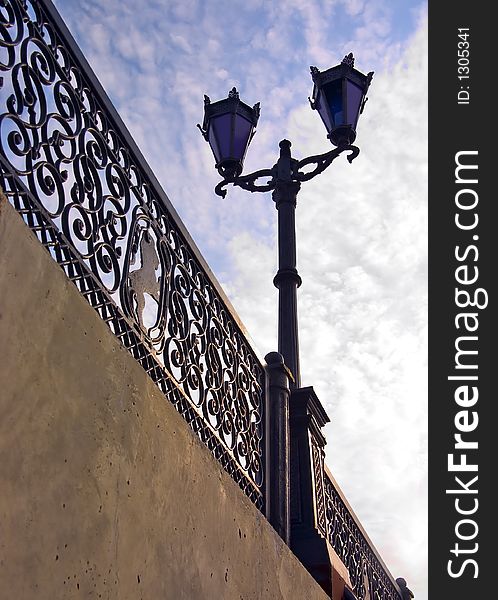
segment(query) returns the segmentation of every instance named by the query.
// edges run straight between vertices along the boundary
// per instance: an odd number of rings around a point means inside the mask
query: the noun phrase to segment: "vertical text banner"
[[[496,531],[496,518],[489,515],[496,503],[490,488],[497,469],[493,464],[498,453],[498,431],[492,432],[498,396],[494,383],[494,372],[498,373],[498,339],[496,291],[498,246],[497,193],[498,154],[496,148],[497,129],[494,62],[497,51],[493,44],[498,38],[489,6],[482,3],[457,0],[450,3],[432,1],[429,6],[430,27],[429,64],[429,379],[429,591],[430,599],[455,600],[494,596],[491,568],[492,537]]]

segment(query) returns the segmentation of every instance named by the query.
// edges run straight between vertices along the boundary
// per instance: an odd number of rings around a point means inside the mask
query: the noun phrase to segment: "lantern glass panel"
[[[328,109],[326,105],[326,99],[321,91],[318,94],[316,102],[316,107],[324,123],[328,132],[332,129],[332,125],[329,114]]]
[[[214,129],[211,122],[209,129],[208,136],[208,140],[211,148],[215,157],[215,158],[217,164],[220,160],[220,152]]]
[[[218,162],[230,157],[230,147],[232,123],[232,113],[226,113],[212,118],[210,124],[210,139],[211,137],[211,131],[214,131],[214,137],[216,137],[219,156],[215,156]],[[214,152],[214,145],[213,150]]]
[[[342,83],[342,79],[338,79],[325,85],[323,89],[323,92],[327,100],[334,127],[345,124],[345,117],[343,103]]]
[[[355,127],[357,119],[359,115],[360,105],[362,98],[363,94],[363,90],[359,86],[352,82],[348,80],[347,83],[347,113],[348,123],[354,127]]]
[[[240,160],[243,159],[247,146],[252,127],[252,123],[240,115],[236,115],[235,118],[236,119],[235,123],[233,143],[233,158]]]

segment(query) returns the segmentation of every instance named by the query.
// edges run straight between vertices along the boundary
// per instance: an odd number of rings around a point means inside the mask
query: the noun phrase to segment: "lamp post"
[[[209,97],[204,97],[204,118],[202,127],[198,126],[213,152],[217,169],[223,179],[215,186],[215,192],[224,198],[227,185],[231,184],[252,192],[271,192],[278,212],[278,270],[273,281],[279,292],[278,331],[278,353],[267,354],[266,441],[265,514],[274,528],[326,590],[330,590],[331,582],[330,559],[326,544],[316,528],[314,486],[313,482],[309,428],[318,429],[329,419],[310,388],[301,388],[299,357],[297,305],[297,289],[301,283],[296,264],[295,210],[301,183],[309,180],[325,170],[341,153],[348,152],[347,159],[351,162],[360,152],[354,145],[357,122],[366,102],[366,96],[373,74],[364,75],[355,69],[353,54],[348,54],[340,64],[323,72],[311,66],[311,73],[314,84],[310,105],[318,111],[327,130],[327,137],[336,148],[328,152],[298,160],[291,156],[291,142],[285,139],[280,142],[279,158],[273,167],[242,176],[244,158],[258,122],[260,111],[259,103],[251,107],[240,100],[237,90],[233,88],[226,99],[211,103]],[[291,530],[291,486],[294,505],[300,508]],[[302,171],[309,165],[315,165],[310,171]],[[291,452],[291,436],[295,450]]]
[[[259,103],[251,107],[241,101],[236,88],[232,89],[226,99],[211,103],[209,97],[204,97],[205,113],[202,127],[198,125],[204,137],[209,143],[215,157],[217,170],[223,178],[214,191],[223,198],[226,194],[225,186],[231,184],[252,192],[271,192],[278,212],[278,271],[273,281],[279,292],[278,349],[292,375],[290,387],[296,389],[301,387],[300,375],[297,306],[297,289],[302,283],[296,267],[295,211],[297,203],[297,196],[302,182],[307,181],[324,171],[340,153],[349,151],[347,158],[350,163],[359,153],[359,149],[351,144],[355,141],[357,122],[367,100],[366,96],[373,74],[364,75],[354,68],[354,59],[351,52],[339,65],[322,72],[312,65],[311,72],[314,85],[310,102],[312,109],[317,109],[327,130],[327,138],[337,147],[326,153],[297,160],[291,156],[291,143],[285,139],[280,142],[280,154],[277,162],[272,168],[260,170],[247,175],[242,175],[243,163],[248,146],[254,134],[260,113]],[[300,170],[309,165],[316,165],[310,172]]]

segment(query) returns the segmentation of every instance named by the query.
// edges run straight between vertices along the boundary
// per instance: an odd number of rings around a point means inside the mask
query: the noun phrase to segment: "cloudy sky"
[[[333,421],[327,427],[327,463],[395,577],[404,576],[419,600],[427,599],[427,463],[426,261],[427,257],[427,24],[425,3],[418,0],[110,0],[56,0],[58,8],[181,217],[245,323],[261,355],[276,349],[277,292],[271,283],[276,270],[276,213],[270,194],[253,194],[231,188],[223,201],[212,192],[218,180],[213,157],[195,125],[203,119],[203,93],[218,101],[235,85],[246,103],[262,102],[260,123],[246,160],[245,172],[274,165],[280,139],[289,138],[296,159],[326,151],[331,147],[317,113],[309,109],[307,97],[311,93],[310,64],[325,70],[353,50],[359,71],[375,71],[366,109],[359,122],[357,142],[362,153],[351,165],[341,156],[325,173],[303,185],[297,201],[298,269],[304,281],[298,295],[303,386],[313,385]]]

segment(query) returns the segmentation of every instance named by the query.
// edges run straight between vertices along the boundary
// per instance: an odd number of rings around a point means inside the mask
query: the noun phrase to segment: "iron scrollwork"
[[[358,147],[351,145],[344,145],[323,154],[308,157],[300,161],[295,165],[294,174],[295,179],[300,182],[307,181],[313,178],[324,171],[342,152],[349,151],[351,152],[347,156],[348,163],[351,163],[358,156],[360,151]],[[300,169],[311,164],[315,164],[316,166],[312,171],[306,172],[301,172]]]
[[[223,198],[225,198],[227,191],[223,188],[230,184],[230,183],[251,192],[263,192],[270,191],[275,188],[276,174],[276,169],[275,167],[271,169],[263,169],[247,175],[234,178],[225,178],[215,186],[215,193]],[[262,178],[270,178],[270,180],[265,183],[257,184],[258,179]]]
[[[263,477],[264,370],[227,303],[165,203],[164,194],[148,176],[148,168],[118,122],[107,99],[94,86],[95,77],[78,58],[79,54],[51,3],[38,0],[0,0],[0,70],[3,74],[0,113],[0,183],[11,202],[102,318],[170,399],[250,498],[261,508]]]
[[[354,517],[340,495],[332,481],[325,471],[324,476],[326,536],[337,554],[347,568],[356,597],[374,600],[401,600],[401,596],[392,580],[391,576],[388,574],[360,529]]]
[[[289,181],[296,182],[308,181],[324,171],[339,155],[346,151],[351,152],[347,155],[347,159],[350,163],[358,156],[360,151],[358,147],[351,145],[342,145],[324,154],[311,156],[299,161],[290,157],[290,176]],[[230,184],[234,185],[251,192],[265,192],[273,190],[283,181],[279,176],[278,163],[270,169],[263,169],[246,175],[242,175],[234,177],[226,177],[215,186],[215,193],[223,198],[225,198],[227,192],[224,188]],[[314,164],[317,166],[310,171],[301,171],[305,166]],[[270,179],[265,183],[257,184],[258,180],[265,178]]]

